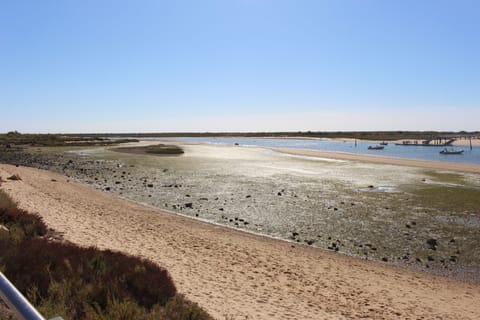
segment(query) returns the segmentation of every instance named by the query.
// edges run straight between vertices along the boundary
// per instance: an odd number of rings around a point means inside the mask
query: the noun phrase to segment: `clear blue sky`
[[[15,130],[27,132],[238,131],[315,130],[480,130],[480,0],[233,0],[109,0],[0,0],[0,132]]]

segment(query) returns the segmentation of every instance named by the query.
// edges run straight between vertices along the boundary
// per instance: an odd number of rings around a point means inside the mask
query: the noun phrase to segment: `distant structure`
[[[471,139],[475,139],[480,137],[477,133],[476,135],[470,134],[443,134],[441,135],[435,136],[430,139],[420,141],[416,140],[412,141],[410,140],[405,140],[400,143],[395,143],[396,145],[403,146],[424,146],[445,147],[449,146],[454,142],[461,139],[470,140],[470,146],[471,144]]]

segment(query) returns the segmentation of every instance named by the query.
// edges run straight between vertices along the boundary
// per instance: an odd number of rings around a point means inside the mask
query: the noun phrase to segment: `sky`
[[[15,130],[34,133],[118,132],[315,131],[344,131],[405,130],[480,131],[480,0],[146,0],[0,0],[0,133]]]

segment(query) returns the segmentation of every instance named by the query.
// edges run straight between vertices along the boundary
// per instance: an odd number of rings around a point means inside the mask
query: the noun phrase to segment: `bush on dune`
[[[42,236],[47,233],[47,228],[39,217],[12,206],[0,207],[0,223],[8,229],[8,236],[0,237],[0,269],[20,291],[24,293],[33,305],[37,306],[41,313],[49,317],[60,315],[66,319],[116,319],[120,320],[139,319],[177,319],[194,320],[213,319],[197,305],[187,300],[181,295],[177,294],[175,286],[167,271],[150,261],[108,250],[99,250],[93,247],[85,248],[72,244],[51,241]],[[0,192],[0,199],[4,198],[3,204],[12,204],[6,195]]]

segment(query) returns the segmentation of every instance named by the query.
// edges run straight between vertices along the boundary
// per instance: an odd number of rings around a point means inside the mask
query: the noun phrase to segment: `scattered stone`
[[[208,201],[209,199],[205,197],[203,197],[198,200],[202,201]]]
[[[278,196],[282,196],[282,193],[280,192],[277,193]]]
[[[147,184],[147,187],[152,188],[153,188],[153,184]]]
[[[382,257],[382,261],[384,262],[388,262],[388,258],[384,257]]]
[[[2,235],[8,235],[9,233],[9,229],[5,226],[1,224],[0,225],[0,239]]]
[[[18,174],[14,174],[6,179],[14,181],[18,181],[22,180]]]
[[[105,191],[110,191],[111,189],[111,187],[105,187]]]
[[[246,198],[251,198],[251,195],[247,195]]]
[[[193,203],[185,203],[185,207],[188,208],[193,208]]]

